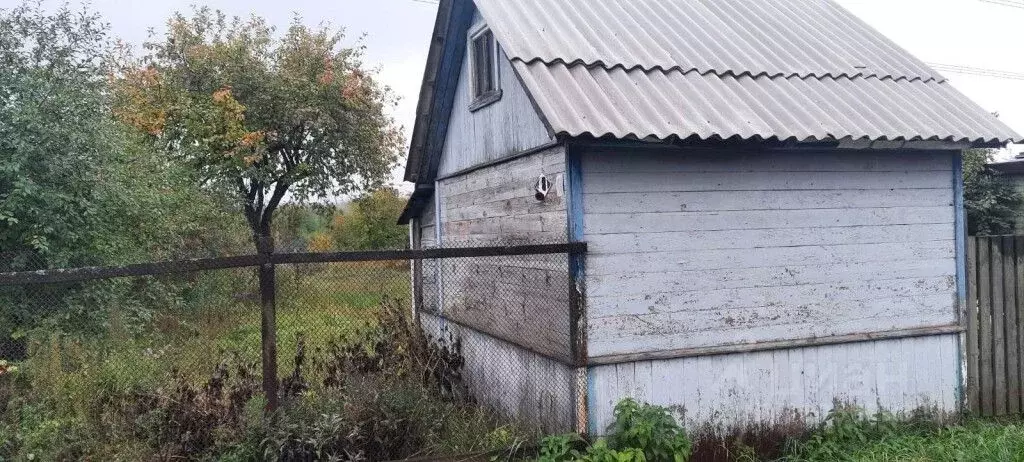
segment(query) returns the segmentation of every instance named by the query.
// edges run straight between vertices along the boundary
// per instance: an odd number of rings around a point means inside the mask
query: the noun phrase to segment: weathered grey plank
[[[584,167],[583,177],[589,193],[674,191],[678,192],[693,191],[795,190],[876,189],[886,190],[915,188],[942,189],[950,186],[948,177],[928,171],[868,172],[852,175],[848,172],[820,172],[808,175],[794,174],[790,172],[673,172],[669,171],[639,172],[595,173]]]
[[[966,321],[966,332],[965,336],[966,346],[967,378],[966,400],[967,408],[971,413],[978,414],[981,410],[979,396],[980,379],[979,360],[979,335],[978,292],[978,272],[977,237],[967,237],[967,279],[968,285]]]
[[[989,238],[991,261],[991,277],[992,315],[993,323],[992,330],[993,334],[992,338],[994,350],[993,368],[994,378],[994,401],[995,405],[994,412],[997,416],[1005,415],[1007,411],[1007,381],[1005,321],[1005,308],[1002,289],[1003,281],[1003,267],[1002,263],[1003,257],[1000,237]]]
[[[994,375],[993,365],[994,361],[993,332],[992,283],[991,267],[992,263],[990,239],[983,237],[977,237],[978,265],[978,299],[979,309],[980,375],[980,397],[982,414],[987,416],[993,415],[995,406],[994,395]]]
[[[644,295],[655,292],[732,289],[755,287],[793,286],[812,284],[843,283],[850,281],[866,281],[910,278],[954,277],[956,273],[956,262],[953,258],[905,261],[893,261],[881,266],[876,262],[849,263],[816,265],[796,265],[749,268],[659,272],[638,272],[631,274],[598,274],[588,279],[587,293],[591,297]]]
[[[950,203],[943,195],[948,189],[863,189],[829,190],[814,194],[808,194],[804,191],[773,191],[769,190],[743,191],[661,192],[597,193],[584,195],[584,205],[589,213],[678,212],[803,209],[900,207],[913,206],[944,206]]]
[[[914,242],[938,240],[949,240],[949,224],[915,224],[911,225],[877,225],[836,227],[738,230],[696,231],[672,231],[660,233],[633,232],[613,234],[589,234],[587,240],[592,254],[683,251],[687,250],[746,249],[768,247],[790,247],[803,245],[868,244]]]
[[[700,231],[751,229],[764,229],[859,226],[867,226],[883,223],[888,225],[911,224],[952,224],[954,219],[952,208],[947,206],[935,207],[891,207],[887,208],[780,210],[702,212],[672,212],[587,215],[584,227],[586,234],[628,233],[633,232],[653,233],[683,230]]]
[[[653,289],[647,293],[625,296],[618,293],[591,297],[588,306],[590,317],[597,318],[608,316],[629,316],[687,311],[721,311],[737,308],[764,306],[774,307],[781,312],[790,309],[798,311],[803,307],[826,300],[833,303],[905,297],[914,299],[920,296],[945,292],[954,288],[955,280],[951,275],[926,278],[901,278],[885,280],[857,280],[835,283],[728,289],[706,290],[696,287],[689,290]],[[948,299],[944,306],[951,306]],[[842,311],[834,315],[839,318]]]
[[[1002,236],[1001,241],[1003,258],[1002,265],[1003,281],[1002,279],[1005,323],[1007,395],[1007,413],[1016,414],[1020,412],[1021,387],[1019,365],[1020,357],[1018,343],[1018,335],[1019,325],[1017,317],[1016,288],[1015,278],[1016,274],[1015,264],[1016,256],[1013,236]]]
[[[760,152],[725,155],[720,152],[704,152],[693,150],[685,153],[675,152],[646,152],[641,157],[631,152],[606,152],[599,154],[602,160],[587,169],[595,173],[616,173],[625,171],[642,172],[733,172],[741,171],[756,172],[791,172],[805,174],[815,172],[859,172],[882,171],[898,172],[911,171],[949,171],[949,157],[946,153],[904,151],[897,155],[867,151],[851,152],[824,151],[806,152]],[[686,162],[679,162],[682,156],[686,156]]]
[[[888,262],[955,258],[955,242],[951,239],[945,241],[903,243],[813,246],[803,246],[784,248],[733,249],[683,252],[639,253],[604,255],[592,252],[588,257],[587,275],[617,274],[642,272],[647,273],[669,271],[758,268],[798,265],[817,265],[863,263],[873,262],[883,264]]]
[[[1024,236],[1014,236],[1014,242],[1015,251],[1014,258],[1014,275],[1015,304],[1014,309],[1017,315],[1018,327],[1016,334],[1017,338],[1018,352],[1018,379],[1021,384],[1022,389],[1020,399],[1021,410],[1024,411],[1024,350],[1024,317]]]
[[[839,302],[824,301],[784,311],[775,306],[694,312],[690,311],[596,318],[588,320],[589,355],[598,356],[763,341],[856,333],[950,324],[954,322],[951,297],[945,294],[909,298],[902,297],[874,300]],[[914,316],[901,315],[913,309]],[[842,308],[843,314],[836,314]]]
[[[654,404],[685,411],[675,415],[690,432],[712,430],[724,433],[730,429],[780,425],[815,424],[821,422],[836,397],[862,406],[870,413],[882,410],[908,413],[921,406],[937,406],[942,412],[955,412],[956,369],[949,366],[956,363],[956,334],[937,336],[798,348],[782,350],[681,358],[637,363],[636,372],[650,366],[650,379],[643,373],[633,373],[635,383],[628,389],[618,389],[618,366],[608,365],[592,367],[591,378],[595,386],[591,427],[601,434],[614,418],[612,407],[622,398],[640,390]],[[928,377],[929,381],[906,381],[904,377]]]

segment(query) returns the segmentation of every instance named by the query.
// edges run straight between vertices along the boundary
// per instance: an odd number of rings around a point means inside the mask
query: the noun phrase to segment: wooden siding
[[[492,161],[545,144],[552,140],[544,124],[535,109],[525,89],[521,84],[505,52],[499,49],[498,68],[502,96],[500,100],[471,113],[469,107],[473,101],[469,59],[464,58],[444,146],[438,175],[443,177],[462,170]],[[477,13],[472,31],[483,21]]]
[[[496,259],[455,259],[441,262],[443,312],[448,318],[549,357],[567,361],[570,357],[568,260],[564,254]],[[558,146],[537,153],[440,181],[437,187],[441,205],[441,246],[507,245],[566,242],[566,205],[561,183],[565,167],[565,149]],[[553,183],[556,190],[542,202],[534,197],[534,185],[542,173]]]
[[[908,413],[920,408],[947,413],[957,412],[958,375],[958,335],[942,335],[760,352],[638,362],[592,367],[589,373],[592,394],[590,398],[591,431],[601,434],[613,420],[612,409],[621,398],[629,397],[675,409],[679,420],[691,431],[723,432],[764,427],[788,428],[819,423],[837,401],[860,405],[870,412],[881,410]]]
[[[549,432],[564,432],[573,430],[575,422],[574,371],[571,367],[472,329],[464,328],[431,315],[424,314],[421,319],[425,330],[434,337],[460,341],[465,362],[463,374],[468,390],[479,402],[499,411],[507,417]]]
[[[956,264],[951,155],[947,153],[844,151],[738,153],[678,150],[671,152],[591,152],[583,154],[584,234],[590,248],[587,264],[588,353],[592,357],[954,324],[956,317]]]
[[[441,181],[439,187],[443,243],[447,245],[487,245],[553,242],[565,242],[567,230],[566,205],[564,192],[565,150],[560,145],[540,152]],[[534,188],[540,175],[545,175],[557,191],[542,202],[534,198]]]

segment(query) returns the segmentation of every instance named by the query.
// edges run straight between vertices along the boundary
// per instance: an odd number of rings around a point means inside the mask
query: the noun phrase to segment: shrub
[[[575,461],[598,462],[686,462],[692,453],[692,444],[682,428],[675,421],[666,408],[647,404],[639,404],[630,397],[619,402],[614,409],[615,421],[609,428],[608,438],[600,438],[582,452],[572,448],[580,442],[579,437],[574,435],[549,436],[543,439],[541,443],[539,460],[543,462]]]

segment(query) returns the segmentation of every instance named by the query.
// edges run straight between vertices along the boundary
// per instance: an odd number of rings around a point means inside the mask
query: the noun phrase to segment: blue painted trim
[[[425,175],[421,174],[420,178],[435,178],[439,165],[443,147],[445,143],[463,61],[467,45],[466,34],[472,22],[474,6],[471,0],[454,0],[451,20],[445,36],[445,41],[440,62],[440,68],[437,76],[435,93],[432,107],[431,107],[425,152],[425,158],[421,168],[426,170]]]
[[[568,188],[567,195],[568,201],[567,205],[568,217],[568,237],[571,242],[580,242],[584,240],[583,223],[584,219],[583,210],[583,190],[582,167],[581,155],[578,148],[571,145],[566,148],[566,173],[568,181]]]
[[[596,419],[594,417],[594,411],[597,407],[596,396],[596,382],[595,377],[596,366],[587,367],[587,372],[586,376],[587,382],[587,401],[587,431],[589,436],[593,437],[598,435],[598,431]]]
[[[966,257],[966,234],[967,230],[964,207],[963,188],[962,151],[957,151],[952,154],[952,163],[953,203],[955,215],[954,225],[955,229],[956,263],[957,309],[957,318],[959,323],[964,324],[963,314],[966,310],[967,304]],[[964,352],[963,333],[958,338],[956,371],[957,375],[956,396],[958,407],[964,409],[965,401]]]
[[[966,304],[967,297],[966,266],[966,224],[964,212],[962,156],[960,150],[953,153],[952,165],[953,169],[953,187],[954,193],[956,257],[957,269],[956,273],[958,302],[961,310]]]
[[[582,163],[580,148],[567,143],[565,152],[566,164],[567,232],[567,238],[569,242],[584,242],[584,217]],[[580,288],[582,293],[580,304],[581,310],[580,317],[584,327],[587,319],[585,289],[585,255],[570,255],[569,262],[569,273],[573,280],[574,286]],[[595,407],[594,396],[594,381],[592,377],[593,368],[587,368],[586,401],[587,405],[586,414],[588,434],[595,435],[595,428],[594,411]],[[581,354],[582,358],[586,358],[586,331],[585,327],[579,331],[582,338],[579,344],[583,345]]]

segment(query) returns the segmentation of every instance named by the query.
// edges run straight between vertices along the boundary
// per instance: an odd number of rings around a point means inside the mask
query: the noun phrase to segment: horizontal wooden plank
[[[647,253],[592,254],[587,257],[587,277],[594,275],[632,273],[650,273],[675,271],[774,267],[794,265],[826,265],[876,262],[881,266],[889,262],[943,259],[955,257],[955,243],[952,238],[945,241],[935,241],[904,243],[804,246],[777,248],[736,249]]]
[[[559,196],[555,197],[551,196],[542,201],[538,201],[533,194],[533,187],[527,189],[528,195],[502,200],[493,200],[486,202],[476,202],[462,205],[446,204],[448,208],[445,213],[448,221],[456,221],[535,214],[556,211],[565,216],[565,210],[564,197]]]
[[[686,311],[718,311],[736,308],[768,306],[783,310],[792,307],[802,307],[817,303],[832,303],[840,311],[846,302],[904,297],[911,298],[930,295],[951,293],[955,288],[955,279],[952,275],[926,278],[905,278],[886,280],[852,280],[834,283],[708,290],[697,286],[690,290],[654,289],[647,293],[632,295],[614,294],[590,297],[587,305],[591,319],[609,316],[626,316],[671,313]]]
[[[802,306],[798,310],[780,311],[779,307],[763,307],[756,309],[724,310],[720,313],[688,312],[591,319],[588,328],[588,351],[591,356],[597,356],[713,346],[871,332],[927,326],[952,324],[956,322],[952,307],[953,296],[944,294],[909,299],[904,297],[845,303],[849,316],[835,316],[836,304],[825,302]]]
[[[633,253],[638,252],[662,252],[692,250],[745,249],[768,247],[788,247],[809,245],[871,244],[949,240],[954,235],[952,223],[939,224],[879,225],[834,227],[737,230],[684,231],[672,231],[657,233],[632,232],[624,233],[593,234],[586,237],[591,254]]]
[[[770,350],[749,352],[724,350],[721,354],[658,358],[633,363],[637,356],[625,357],[629,362],[594,366],[589,370],[592,382],[590,415],[592,428],[604,429],[614,421],[614,407],[622,398],[631,397],[639,401],[687,411],[678,418],[689,432],[726,431],[738,428],[769,428],[780,424],[814,426],[822,422],[837,400],[863,407],[869,415],[881,411],[909,414],[923,407],[952,415],[958,413],[957,334],[955,326],[937,326],[885,333],[876,337],[858,335],[811,339],[805,344],[784,344]],[[925,376],[929,380],[914,380]]]
[[[846,189],[910,189],[914,188],[933,189],[950,188],[949,173],[927,171],[865,172],[854,174],[847,172],[818,172],[811,174],[795,174],[791,172],[674,172],[668,171],[640,172],[596,173],[583,168],[583,179],[587,194],[622,192],[674,191],[678,192],[695,191],[827,190]]]
[[[588,358],[588,365],[594,366],[626,363],[640,361],[661,361],[673,359],[782,350],[830,345],[837,345],[885,340],[959,334],[965,330],[960,324],[943,325],[863,333],[814,337],[798,339],[761,342],[667,350],[628,354],[597,356]]]
[[[676,212],[587,215],[584,222],[585,234],[668,232],[683,230],[783,229],[788,228],[831,227],[877,225],[920,224],[952,224],[954,220],[953,207],[902,207],[882,208],[755,211],[693,212]]]
[[[951,168],[948,153],[914,152],[886,153],[829,151],[825,152],[723,153],[645,153],[641,156],[626,152],[620,153],[605,153],[589,155],[584,158],[586,170],[596,173],[644,172],[736,172],[740,171],[763,172],[811,172],[940,171],[949,172]]]
[[[839,283],[853,281],[866,281],[905,278],[951,277],[955,275],[956,258],[918,260],[887,262],[881,265],[875,262],[839,264],[775,266],[754,268],[659,272],[633,272],[597,275],[588,278],[587,293],[589,297],[644,295],[649,293],[660,292],[727,289],[734,288],[788,286],[810,284]]]
[[[881,189],[863,189],[829,190],[810,194],[806,191],[756,191],[626,192],[595,194],[584,194],[584,207],[587,214],[616,213],[690,212],[713,211],[806,209],[952,206],[950,187],[934,189],[907,189],[903,190]]]

